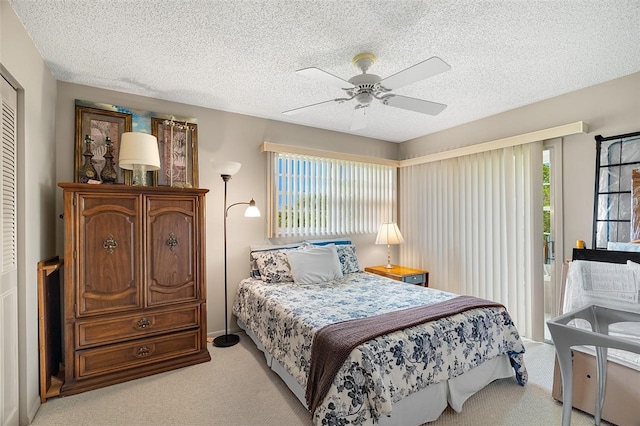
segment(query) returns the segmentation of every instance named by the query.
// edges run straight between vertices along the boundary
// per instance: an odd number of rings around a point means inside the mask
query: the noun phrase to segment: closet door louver
[[[2,273],[16,269],[16,160],[16,120],[15,111],[3,99],[2,106],[3,125],[2,128],[2,158],[1,169],[2,185],[1,189],[2,209]]]

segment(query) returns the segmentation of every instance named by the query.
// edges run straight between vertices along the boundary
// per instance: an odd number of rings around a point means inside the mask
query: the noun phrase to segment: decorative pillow
[[[335,245],[329,245],[325,246],[310,247],[303,250],[292,250],[287,252],[287,256],[290,264],[294,282],[301,284],[310,284],[319,283],[342,278],[343,276],[341,263],[340,263]]]
[[[356,254],[356,249],[355,245],[348,244],[348,245],[336,245],[337,252],[342,268],[343,274],[355,273],[356,272],[361,272]]]
[[[292,250],[268,250],[270,251],[252,252],[250,256],[254,259],[258,269],[260,277],[263,281],[270,283],[281,282],[290,282],[294,280],[291,272],[291,268],[288,261],[287,252]]]
[[[275,251],[279,250],[300,248],[302,246],[301,243],[290,243],[292,244],[270,245],[259,245],[250,247],[250,276],[258,279],[262,279],[259,268],[257,262],[257,257],[256,253],[261,252]]]

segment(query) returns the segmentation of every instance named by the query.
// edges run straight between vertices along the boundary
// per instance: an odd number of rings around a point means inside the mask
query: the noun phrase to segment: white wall
[[[400,144],[400,159],[412,158],[446,150],[530,132],[578,121],[585,121],[589,126],[589,133],[565,137],[563,143],[563,160],[564,248],[557,248],[564,258],[570,258],[572,247],[578,239],[584,240],[591,248],[595,173],[595,135],[609,136],[640,131],[640,72],[625,77],[539,102],[457,127]]]
[[[39,398],[38,318],[37,307],[37,262],[55,255],[55,162],[55,113],[56,83],[23,27],[7,1],[3,0],[0,4],[0,64],[3,74],[19,88],[18,113],[18,229],[19,344],[20,424],[29,424],[40,405]]]
[[[266,211],[266,154],[259,152],[260,143],[266,141],[383,158],[396,158],[398,148],[397,144],[388,142],[215,110],[62,82],[58,82],[58,95],[56,108],[57,172],[57,181],[72,181],[74,164],[74,129],[75,99],[124,106],[132,109],[172,114],[176,116],[196,118],[198,123],[199,186],[211,190],[207,195],[206,246],[208,334],[218,334],[224,330],[223,279],[223,180],[211,170],[210,159],[239,161],[243,167],[228,183],[228,203],[248,201],[253,197],[261,211]],[[265,218],[253,219],[243,217],[243,208],[230,209],[228,220],[228,291],[231,304],[239,281],[249,274],[249,246],[253,244],[265,244],[266,228]],[[363,266],[382,263],[386,258],[386,247],[374,245],[375,235],[353,236],[354,241],[358,246],[358,258]],[[57,236],[58,253],[63,253],[63,224],[59,222]],[[57,212],[63,212],[61,190],[57,191]],[[230,326],[236,327],[235,322],[230,321]]]

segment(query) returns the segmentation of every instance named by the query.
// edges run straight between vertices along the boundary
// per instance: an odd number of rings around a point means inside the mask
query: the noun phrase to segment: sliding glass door
[[[543,198],[542,208],[543,212],[543,268],[545,341],[552,341],[546,325],[546,321],[559,315],[561,310],[559,304],[562,287],[562,271],[563,261],[561,257],[563,252],[562,227],[562,139],[554,139],[543,143],[543,180],[542,184]]]

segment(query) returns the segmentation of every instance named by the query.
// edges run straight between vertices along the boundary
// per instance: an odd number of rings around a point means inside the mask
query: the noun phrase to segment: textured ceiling
[[[114,0],[8,0],[58,80],[381,139],[400,142],[640,71],[640,0],[490,1],[365,1],[241,0],[219,1],[191,0],[174,1]],[[369,71],[383,78],[435,55],[451,65],[451,70],[393,92],[449,105],[436,117],[374,103],[369,110],[366,129],[349,132],[354,103],[329,103],[293,116],[283,116],[282,111],[344,96],[339,88],[295,74],[295,70],[314,66],[347,80],[360,72],[351,63],[352,56],[367,51],[379,58]]]

